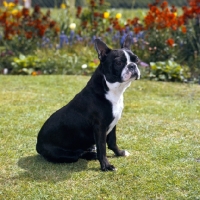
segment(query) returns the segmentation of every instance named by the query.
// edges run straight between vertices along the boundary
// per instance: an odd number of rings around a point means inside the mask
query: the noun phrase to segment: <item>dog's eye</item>
[[[122,64],[122,62],[120,61],[116,61],[116,65],[121,66]]]
[[[134,62],[138,63],[139,62],[139,58],[137,57],[136,56],[136,61]]]

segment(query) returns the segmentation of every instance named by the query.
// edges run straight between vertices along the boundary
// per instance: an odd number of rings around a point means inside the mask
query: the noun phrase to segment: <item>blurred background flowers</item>
[[[101,0],[90,0],[86,3],[77,5],[76,9],[72,9],[69,1],[59,1],[60,5],[52,9],[42,8],[36,4],[33,9],[23,6],[16,1],[11,2],[3,1],[3,6],[0,10],[0,55],[1,59],[0,64],[1,73],[7,68],[7,72],[13,74],[20,73],[24,71],[15,67],[16,57],[20,59],[20,55],[29,56],[35,56],[38,58],[37,67],[30,66],[30,72],[35,70],[41,72],[37,74],[53,73],[82,74],[91,75],[99,63],[93,61],[97,59],[96,53],[93,47],[93,42],[96,37],[100,38],[106,42],[111,48],[119,48],[127,34],[132,35],[132,49],[140,58],[144,78],[152,78],[153,71],[151,63],[155,63],[164,62],[165,67],[174,64],[175,69],[177,65],[181,67],[181,78],[176,78],[172,79],[166,78],[161,80],[170,81],[183,81],[198,80],[200,73],[200,0],[189,0],[187,6],[180,7],[170,4],[166,1],[156,1],[146,5],[147,9],[134,9],[134,3],[132,3],[129,11],[121,9],[113,9],[107,1]],[[88,68],[81,68],[85,63]],[[165,68],[162,64],[159,68]],[[165,77],[172,77],[169,74]]]

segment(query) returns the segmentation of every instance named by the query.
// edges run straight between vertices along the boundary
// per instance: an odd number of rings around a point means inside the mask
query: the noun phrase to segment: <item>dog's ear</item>
[[[130,47],[132,43],[132,37],[129,35],[128,34],[125,38],[124,42],[122,46],[122,48],[125,48],[130,49]]]
[[[107,46],[104,42],[99,39],[95,39],[94,41],[96,52],[97,50],[99,60],[102,61],[104,59],[111,49],[107,47]]]

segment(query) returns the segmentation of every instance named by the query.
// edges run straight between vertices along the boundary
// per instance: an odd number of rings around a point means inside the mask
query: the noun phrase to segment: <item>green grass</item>
[[[0,76],[0,195],[0,199],[8,200],[17,199],[21,200],[56,199],[95,199],[134,199],[138,200],[151,199],[182,199],[191,200],[200,199],[200,85],[154,82],[141,80],[132,83],[131,87],[125,92],[125,107],[122,117],[117,126],[118,143],[120,147],[127,150],[131,153],[130,157],[115,157],[111,151],[107,151],[108,159],[118,170],[114,172],[101,172],[99,162],[81,160],[73,164],[53,164],[46,161],[36,153],[35,148],[37,134],[41,126],[51,113],[67,103],[84,86],[90,77],[76,76]]]

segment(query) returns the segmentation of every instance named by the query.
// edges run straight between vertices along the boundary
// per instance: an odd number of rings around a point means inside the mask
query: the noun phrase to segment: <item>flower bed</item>
[[[190,74],[192,78],[198,78],[200,69],[200,7],[200,0],[190,0],[188,7],[184,6],[179,16],[175,6],[169,6],[167,1],[159,2],[158,0],[154,3],[148,5],[149,9],[143,18],[136,17],[132,18],[124,19],[122,13],[117,13],[110,10],[108,4],[103,0],[98,1],[90,0],[87,8],[77,7],[76,18],[71,19],[71,14],[67,5],[62,4],[61,12],[64,13],[58,22],[51,19],[49,10],[46,14],[43,14],[37,5],[31,14],[28,9],[19,7],[17,3],[4,3],[5,7],[0,13],[0,25],[2,29],[2,36],[1,43],[4,47],[3,54],[10,51],[18,57],[21,53],[25,55],[34,54],[36,49],[47,48],[51,48],[53,52],[64,50],[68,57],[72,56],[77,56],[79,60],[83,60],[79,54],[80,48],[86,48],[94,58],[87,60],[88,64],[84,60],[79,65],[80,70],[84,63],[88,65],[96,59],[96,55],[88,46],[93,44],[93,40],[98,37],[102,38],[107,43],[114,48],[118,48],[123,42],[126,35],[129,34],[133,37],[133,51],[139,56],[141,60],[147,63],[172,60],[182,65],[187,65],[190,70]],[[89,68],[86,74],[90,74],[96,66]],[[56,73],[61,73],[66,70],[49,70]],[[71,73],[80,73],[79,70],[67,70]],[[2,69],[5,65],[0,64]],[[75,20],[77,23],[70,23]],[[42,66],[40,71],[43,72]],[[70,67],[74,66],[71,63]],[[12,72],[11,64],[10,68]]]

